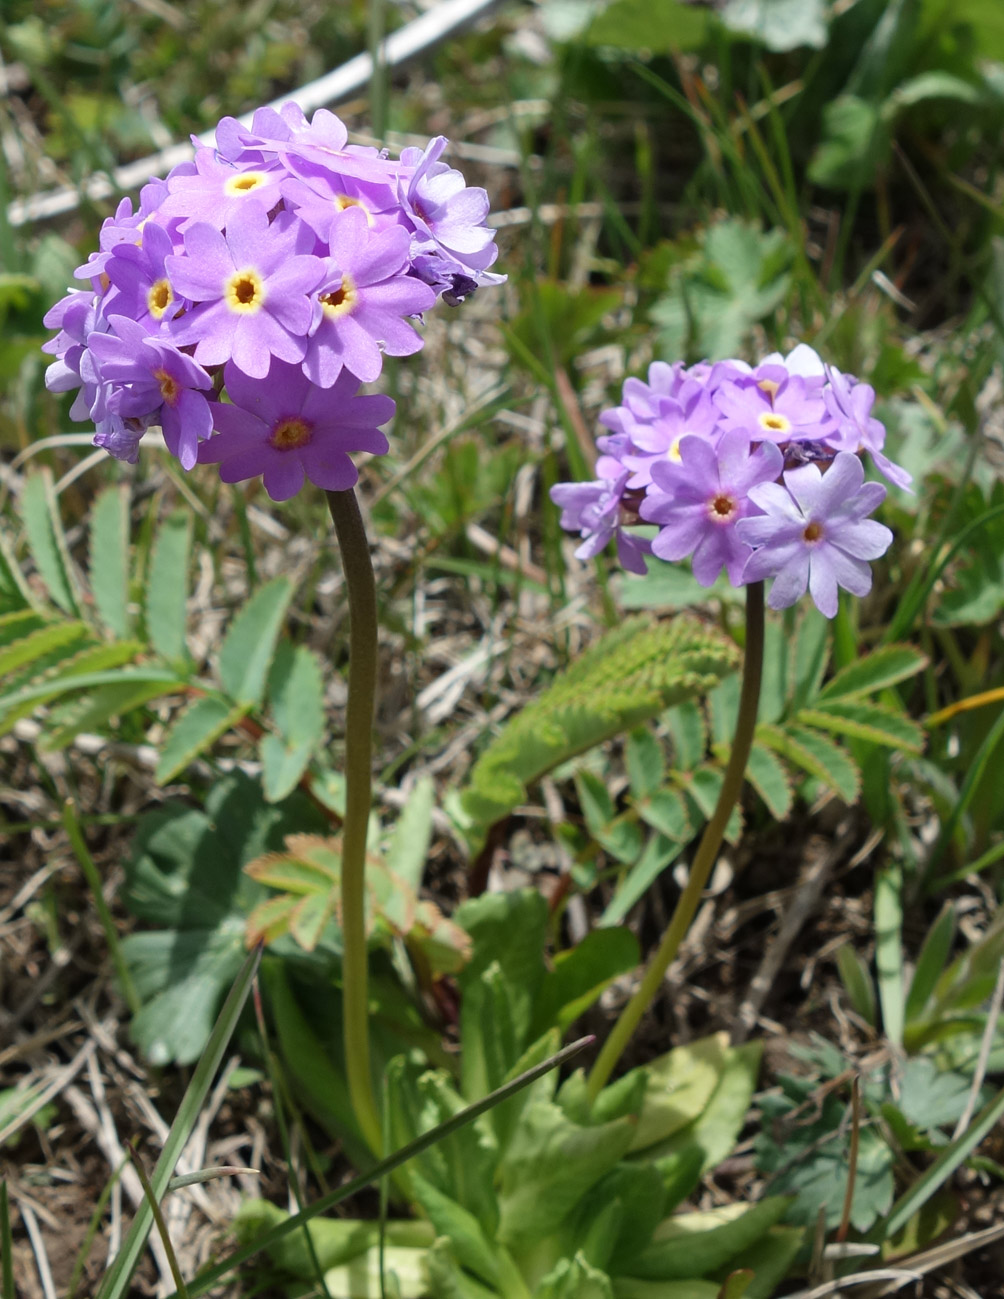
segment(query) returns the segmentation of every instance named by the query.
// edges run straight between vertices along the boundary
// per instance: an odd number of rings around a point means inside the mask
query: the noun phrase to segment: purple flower
[[[744,582],[775,578],[767,603],[776,609],[788,607],[800,599],[808,588],[817,607],[828,618],[837,614],[839,586],[860,597],[871,589],[872,576],[868,561],[882,556],[892,542],[892,532],[879,522],[866,518],[885,498],[886,488],[874,482],[865,483],[861,461],[850,452],[839,452],[824,476],[815,464],[806,465],[784,473],[784,484],[763,483],[750,489],[751,498],[765,514],[740,521],[736,528],[741,540],[755,548],[743,571]]]
[[[251,199],[230,218],[225,236],[208,223],[194,223],[185,233],[185,255],[166,258],[168,274],[175,291],[200,305],[170,324],[171,338],[180,346],[196,343],[195,358],[202,365],[217,365],[232,359],[237,367],[255,379],[266,378],[272,356],[291,363],[303,360],[313,311],[308,295],[320,285],[326,275],[326,262],[305,252],[314,242],[312,232],[288,214],[282,214],[270,224],[264,205]]]
[[[870,385],[854,381],[851,376],[844,375],[832,367],[826,367],[826,375],[830,385],[823,393],[828,412],[836,424],[836,433],[829,436],[826,441],[834,450],[858,453],[867,450],[881,474],[903,490],[911,491],[912,476],[902,467],[889,460],[882,452],[885,438],[885,429],[881,422],[870,416],[876,394]]]
[[[192,173],[177,168],[167,179],[169,193],[160,204],[159,213],[162,218],[184,218],[180,230],[186,231],[196,222],[207,222],[219,231],[229,227],[236,214],[251,201],[263,202],[265,211],[275,207],[281,199],[280,185],[288,173],[276,163],[263,163],[256,167],[238,167],[222,158],[212,148],[199,148],[196,153]]]
[[[106,313],[126,316],[144,325],[148,332],[155,332],[164,320],[168,320],[188,303],[176,300],[165,266],[166,258],[175,252],[171,236],[164,227],[149,222],[143,229],[140,244],[122,243],[115,246],[105,264],[105,273],[114,291],[106,304]]]
[[[750,498],[757,484],[767,484],[781,473],[783,461],[779,448],[765,441],[751,455],[749,439],[739,430],[724,434],[717,448],[700,437],[685,436],[679,445],[679,464],[667,459],[655,464],[652,471],[654,489],[641,504],[641,518],[660,524],[660,531],[651,546],[654,554],[666,560],[680,560],[691,554],[694,577],[702,586],[712,586],[724,566],[733,585],[739,587],[750,550],[737,532],[737,524],[751,512]]]
[[[314,320],[303,364],[304,375],[324,388],[332,386],[344,366],[361,381],[371,382],[380,375],[383,353],[398,356],[410,355],[422,347],[422,337],[401,317],[417,314],[435,305],[435,293],[426,285],[406,273],[409,245],[408,233],[398,225],[376,233],[370,231],[365,214],[359,208],[349,207],[330,221],[330,272],[313,297]]]
[[[114,334],[94,334],[88,341],[89,348],[98,361],[103,381],[116,386],[106,402],[109,413],[123,417],[146,418],[151,422],[160,422],[166,444],[187,471],[196,464],[199,441],[210,436],[214,423],[209,405],[201,390],[212,389],[211,377],[188,356],[166,340],[148,336],[141,325],[125,317],[111,316]]]
[[[564,483],[554,485],[550,491],[551,500],[562,509],[561,526],[568,531],[578,531],[584,540],[575,552],[577,558],[585,560],[596,557],[616,535],[619,561],[626,570],[639,574],[647,573],[647,567],[644,556],[652,549],[648,541],[624,532],[621,522],[621,505],[629,475],[626,471],[618,477],[586,483]]]
[[[713,400],[722,414],[722,428],[741,430],[753,441],[768,440],[779,444],[795,440],[819,439],[827,422],[826,407],[819,392],[809,388],[804,379],[791,375],[783,365],[761,365],[749,375],[735,381],[722,383]]]
[[[388,450],[387,438],[377,428],[394,416],[395,403],[387,396],[356,396],[357,379],[345,370],[330,389],[319,388],[304,376],[299,366],[273,361],[267,383],[256,382],[231,363],[225,367],[225,385],[232,404],[215,403],[212,408],[216,435],[199,445],[199,463],[218,463],[223,482],[236,482],[263,474],[266,491],[276,501],[287,500],[300,490],[306,479],[326,490],[346,490],[354,485],[359,475],[348,454],[359,450],[380,455]]]
[[[399,196],[403,212],[415,231],[412,249],[416,272],[434,286],[448,278],[452,281],[472,281],[475,285],[501,282],[505,277],[490,274],[487,269],[496,260],[495,233],[484,224],[489,208],[488,194],[481,188],[466,186],[463,174],[438,160],[448,143],[445,137],[435,137],[423,151],[413,148],[402,150],[401,161],[404,167],[415,169],[399,185]],[[463,285],[455,285],[452,291],[456,293]]]

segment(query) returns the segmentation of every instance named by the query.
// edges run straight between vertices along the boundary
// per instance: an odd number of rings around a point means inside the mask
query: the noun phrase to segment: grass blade
[[[251,987],[260,959],[260,948],[248,956],[225,1002],[206,1047],[191,1079],[150,1180],[154,1197],[159,1200],[166,1192],[178,1160],[190,1136],[222,1060]],[[130,1280],[154,1222],[154,1216],[149,1202],[144,1202],[135,1217],[120,1251],[106,1274],[98,1293],[98,1299],[123,1299],[128,1292]]]
[[[9,1202],[7,1182],[0,1183],[0,1262],[2,1262],[2,1299],[17,1299],[13,1275],[13,1249],[9,1210]]]

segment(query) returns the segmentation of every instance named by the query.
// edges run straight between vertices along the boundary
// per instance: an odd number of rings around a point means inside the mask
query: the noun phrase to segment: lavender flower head
[[[145,430],[160,425],[168,448],[187,471],[197,462],[218,464],[224,482],[261,476],[272,499],[287,500],[308,480],[325,489],[344,490],[357,480],[349,452],[384,453],[388,443],[377,427],[393,417],[390,398],[357,396],[360,385],[379,379],[385,356],[408,356],[422,349],[421,319],[440,297],[454,307],[481,286],[499,284],[506,278],[489,270],[497,256],[485,190],[467,186],[462,174],[440,159],[448,144],[442,136],[393,160],[383,151],[349,144],[346,126],[329,110],[318,110],[309,122],[297,105],[257,109],[249,126],[225,117],[216,128],[216,149],[197,145],[194,158],[144,188],[137,211],[124,199],[102,228],[98,250],[75,273],[89,288],[74,289],[48,313],[45,323],[59,332],[43,349],[55,358],[45,378],[51,392],[77,392],[70,415],[94,423],[96,443],[118,458],[134,462]]]
[[[827,618],[836,615],[839,588],[861,596],[872,588],[870,562],[884,554],[893,540],[890,530],[869,517],[887,495],[884,485],[865,481],[861,456],[866,452],[881,475],[907,490],[911,477],[883,454],[885,427],[871,414],[876,395],[871,387],[824,364],[813,349],[801,343],[786,356],[774,353],[755,367],[737,360],[691,366],[654,363],[645,382],[635,377],[625,381],[621,405],[602,412],[598,420],[610,432],[598,439],[597,481],[552,487],[551,499],[562,508],[561,526],[580,535],[577,558],[591,559],[615,538],[621,564],[632,572],[645,572],[647,552],[670,562],[689,558],[699,584],[710,587],[724,571],[734,588],[771,578],[770,606],[784,609],[808,593]],[[651,540],[627,530],[641,521],[659,526]]]

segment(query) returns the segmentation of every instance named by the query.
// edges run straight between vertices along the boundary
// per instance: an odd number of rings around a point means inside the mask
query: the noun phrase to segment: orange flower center
[[[276,449],[285,451],[295,449],[308,444],[311,438],[312,425],[301,417],[290,417],[281,420],[274,426],[269,436],[269,442]]]
[[[162,368],[153,371],[153,376],[158,383],[164,401],[171,406],[175,406],[180,396],[181,388],[177,381]]]

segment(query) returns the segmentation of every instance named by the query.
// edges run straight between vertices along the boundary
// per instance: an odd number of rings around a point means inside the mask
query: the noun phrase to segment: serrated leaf
[[[619,925],[633,906],[647,891],[653,882],[683,852],[684,844],[666,839],[659,832],[651,835],[639,857],[627,872],[597,923],[601,927]]]
[[[21,668],[30,666],[52,650],[73,644],[87,637],[90,631],[84,623],[77,621],[51,623],[31,632],[0,649],[0,676],[6,676]],[[7,701],[0,699],[0,708]]]
[[[232,698],[248,706],[258,705],[263,698],[266,680],[278,636],[294,588],[287,578],[279,576],[259,588],[234,619],[220,649],[218,663],[219,676],[225,690]]]
[[[269,670],[267,687],[271,716],[284,740],[292,746],[317,744],[323,733],[325,719],[322,670],[315,654],[305,646],[295,646],[284,640],[278,646]]]
[[[858,767],[846,752],[820,733],[797,726],[782,727],[760,724],[755,734],[759,741],[833,790],[849,805],[856,801],[860,791],[860,773]]]
[[[287,838],[285,852],[267,854],[252,861],[245,868],[246,873],[261,884],[300,896],[318,893],[327,895],[340,881],[340,856],[336,841],[310,835],[292,835]]]
[[[163,693],[170,693],[188,688],[188,683],[161,668],[134,668],[102,672],[83,673],[56,683],[46,682],[18,689],[0,697],[0,712],[31,702],[41,702],[54,697],[68,688],[84,690],[102,686],[123,683],[158,682],[164,685]]]
[[[673,748],[673,766],[684,771],[692,770],[704,756],[707,744],[707,732],[703,711],[697,702],[688,700],[670,709],[663,715],[662,720],[669,733]]]
[[[131,682],[127,681],[104,686],[53,711],[49,721],[57,728],[46,732],[39,746],[45,751],[55,751],[66,746],[79,734],[94,731],[104,726],[114,717],[124,715],[150,701],[171,692],[162,682]]]
[[[232,706],[215,696],[205,696],[194,701],[177,716],[164,739],[154,778],[161,784],[171,781],[201,753],[242,718],[247,710],[242,705]]]
[[[645,797],[658,789],[665,775],[665,760],[661,744],[653,733],[647,728],[641,727],[631,732],[626,740],[625,755],[631,793],[636,799]]]
[[[266,732],[259,739],[259,755],[262,765],[262,781],[264,796],[271,802],[281,801],[296,787],[309,764],[313,751],[313,744],[288,745],[279,736]]]
[[[191,515],[186,511],[176,511],[161,523],[152,546],[147,576],[145,610],[147,634],[154,649],[166,659],[175,661],[185,658],[186,601],[188,588],[188,568],[191,533]]]
[[[924,732],[919,725],[903,714],[885,706],[867,702],[836,700],[822,701],[818,707],[801,710],[795,718],[798,722],[840,735],[864,740],[898,750],[919,754],[924,748]]]
[[[5,534],[0,529],[0,612],[14,611],[35,605],[35,601]]]
[[[763,800],[776,820],[781,821],[787,817],[793,801],[793,793],[789,777],[783,765],[773,753],[761,744],[753,743],[747,764],[746,778]]]
[[[423,775],[415,784],[398,818],[386,856],[387,868],[401,879],[416,893],[421,885],[432,837],[435,790],[431,776]]]
[[[561,763],[649,719],[676,702],[701,695],[734,667],[739,653],[730,640],[690,618],[679,616],[664,623],[645,617],[630,618],[610,632],[509,723],[476,763],[462,798],[463,808],[476,827],[485,828],[509,812],[525,794],[526,785]]]
[[[676,789],[662,788],[635,803],[635,809],[643,821],[669,839],[676,842],[686,842],[693,833],[685,802],[682,796]]]
[[[877,691],[909,678],[923,669],[928,661],[925,655],[910,645],[897,644],[882,647],[841,669],[824,687],[820,693],[819,700],[843,698]]]
[[[689,781],[684,787],[687,794],[702,815],[705,820],[710,819],[714,812],[721,790],[725,773],[720,769],[703,763],[699,768],[692,773]],[[742,831],[742,812],[737,804],[731,811],[725,832],[725,839],[732,844],[738,843]]]
[[[127,485],[108,487],[97,496],[91,511],[90,519],[88,576],[98,616],[103,625],[117,637],[124,638],[129,630],[128,598],[129,592],[129,491]]]
[[[67,614],[78,616],[80,611],[78,596],[79,592],[57,506],[51,474],[47,469],[26,476],[21,496],[20,509],[31,554],[39,574],[55,604]]]

